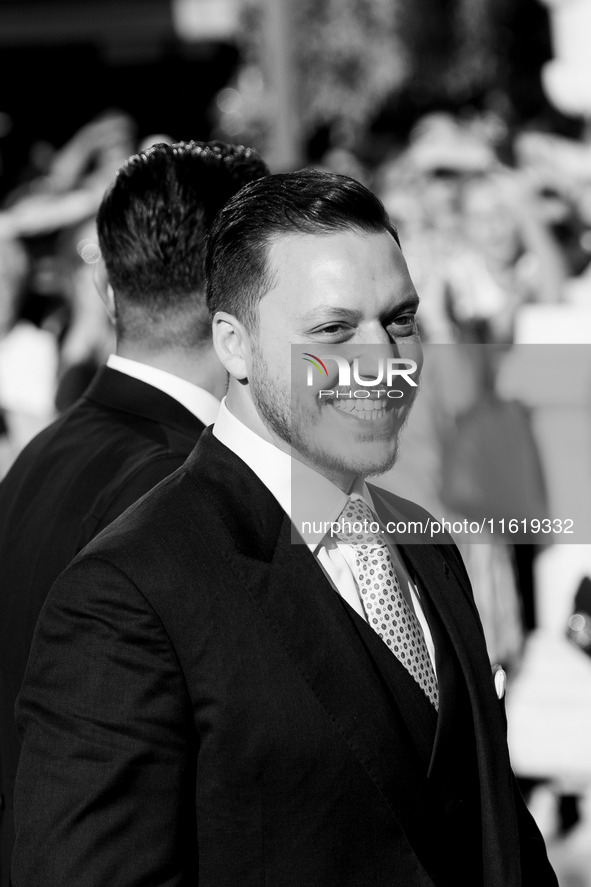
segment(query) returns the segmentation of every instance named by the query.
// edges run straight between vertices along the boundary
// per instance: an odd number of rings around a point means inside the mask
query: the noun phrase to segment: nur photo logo
[[[305,352],[301,358],[308,362],[306,385],[311,388],[315,383],[315,370],[324,378],[329,379],[329,373],[325,362],[334,361],[338,374],[338,380],[333,388],[320,389],[317,398],[322,399],[386,397],[392,399],[399,399],[405,397],[405,391],[394,388],[394,380],[401,382],[414,389],[419,385],[411,376],[419,371],[417,362],[409,358],[391,357],[382,357],[372,362],[372,375],[368,377],[367,366],[361,370],[359,356],[349,360],[341,355],[333,354],[317,355]]]

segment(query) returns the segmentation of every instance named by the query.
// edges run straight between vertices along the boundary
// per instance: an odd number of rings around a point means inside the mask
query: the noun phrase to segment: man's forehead
[[[347,229],[342,231],[319,234],[306,234],[279,238],[272,243],[268,259],[269,287],[261,301],[272,300],[276,310],[295,320],[310,323],[332,320],[354,323],[366,315],[384,314],[404,304],[411,310],[418,304],[418,298],[400,249],[392,236],[385,230],[377,233],[354,229]]]
[[[325,267],[338,263],[354,263],[358,255],[372,253],[376,259],[380,255],[400,253],[400,249],[392,236],[386,229],[374,232],[355,227],[348,227],[332,231],[280,233],[272,236],[268,243],[268,261],[273,271],[289,265],[291,271],[300,269],[304,274],[321,262]]]

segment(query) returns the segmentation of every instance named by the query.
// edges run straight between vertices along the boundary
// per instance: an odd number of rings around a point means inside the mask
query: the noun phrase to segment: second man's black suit
[[[18,738],[14,721],[14,706],[23,676],[36,621],[52,582],[85,544],[153,486],[180,466],[193,448],[205,425],[169,394],[114,369],[103,366],[79,402],[38,435],[23,450],[0,485],[0,887],[8,887],[9,856],[13,839],[13,786],[19,750]]]

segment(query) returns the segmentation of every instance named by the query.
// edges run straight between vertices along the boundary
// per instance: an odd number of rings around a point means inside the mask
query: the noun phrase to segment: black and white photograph
[[[591,887],[591,0],[0,0],[0,887]]]

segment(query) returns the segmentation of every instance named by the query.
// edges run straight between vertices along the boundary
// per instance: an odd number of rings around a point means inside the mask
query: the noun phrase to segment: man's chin
[[[385,456],[375,459],[371,461],[366,458],[362,460],[358,460],[356,464],[352,465],[352,469],[357,476],[364,477],[378,476],[387,473],[395,465],[398,454],[398,446],[394,451]]]
[[[394,466],[398,455],[398,443],[390,441],[388,447],[380,446],[369,447],[366,443],[344,450],[334,446],[326,449],[311,448],[295,444],[292,450],[294,457],[298,453],[320,474],[330,477],[336,474],[353,477],[366,477],[384,474]]]

